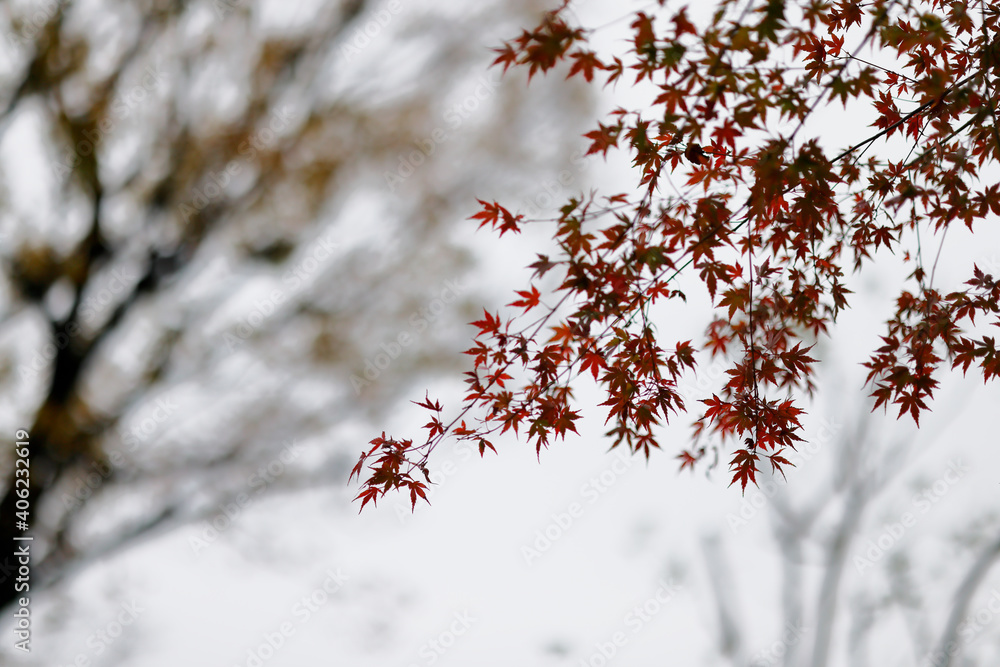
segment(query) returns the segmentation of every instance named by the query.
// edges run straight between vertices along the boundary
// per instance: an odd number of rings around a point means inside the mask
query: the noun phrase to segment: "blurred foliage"
[[[543,11],[538,1],[484,2],[467,8],[408,2],[99,1],[0,5],[0,366],[0,433],[30,430],[35,590],[149,535],[203,518],[246,489],[250,475],[298,440],[302,451],[267,488],[291,490],[343,483],[358,442],[342,442],[345,427],[385,411],[417,375],[459,364],[456,324],[468,320],[471,291],[460,279],[475,257],[461,224],[476,196],[526,196],[539,190],[538,176],[565,165],[591,105],[589,96],[568,82],[527,88],[525,78],[489,72],[490,46]],[[0,532],[7,539],[16,534],[11,447],[4,450]],[[8,579],[3,604],[13,599]]]

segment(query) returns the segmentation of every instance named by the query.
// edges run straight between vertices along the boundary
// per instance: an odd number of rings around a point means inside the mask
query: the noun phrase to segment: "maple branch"
[[[945,227],[935,258],[932,268],[928,285],[928,289],[933,289],[934,278],[938,264],[949,227]]]
[[[848,50],[843,52],[847,54],[846,58],[854,59],[881,70],[895,75],[915,83],[918,81],[906,75],[876,64],[870,62],[862,58],[852,55]],[[837,58],[845,58],[845,56],[841,56]]]
[[[993,120],[992,127],[992,132],[994,136],[996,153],[1000,155],[1000,130],[997,126],[998,121],[993,91],[988,73],[986,70],[986,51],[983,52],[983,65],[984,83],[987,91],[986,102]],[[986,13],[983,0],[980,0],[981,20],[981,29],[984,47],[985,48],[989,41],[986,26]]]
[[[862,41],[855,50],[858,51],[864,48],[875,33],[878,26],[888,15],[889,11],[898,0],[892,0],[887,8],[882,8],[879,15],[873,19],[872,24]],[[799,118],[799,123],[788,139],[789,143],[794,138],[804,125],[806,119],[817,107],[825,95],[820,94],[813,102],[804,115]],[[840,67],[832,82],[824,88],[832,91],[834,83],[841,81],[848,64],[846,60]]]
[[[855,145],[845,150],[834,158],[831,162],[836,162],[861,147],[872,142],[885,135],[911,118],[919,114],[938,103],[948,94],[977,76],[978,72],[970,75],[958,82],[954,84],[944,93],[940,96],[923,104],[904,115],[897,121],[885,128]]]
[[[635,450],[658,446],[651,430],[667,415],[686,408],[674,388],[685,367],[695,368],[689,340],[668,355],[654,333],[650,305],[660,298],[687,297],[672,285],[696,261],[714,303],[717,285],[726,285],[716,308],[729,308],[729,316],[711,322],[705,346],[722,355],[737,341],[747,349],[733,362],[720,396],[713,394],[695,428],[696,439],[706,432],[743,437],[748,448],[737,451],[735,480],[756,482],[757,444],[776,445],[767,459],[780,472],[780,448],[795,446],[802,428],[794,391],[802,388],[810,397],[815,386],[803,330],[818,338],[848,304],[841,254],[853,252],[856,271],[882,246],[894,251],[908,225],[894,214],[905,201],[916,199],[908,224],[917,234],[917,276],[923,297],[902,291],[885,345],[868,365],[876,381],[876,407],[892,399],[917,420],[937,382],[932,375],[941,362],[931,347],[941,337],[966,367],[981,357],[987,380],[993,373],[993,343],[955,339],[955,325],[931,319],[933,309],[945,319],[989,310],[983,296],[957,296],[941,310],[925,288],[920,223],[928,219],[939,228],[957,217],[969,224],[1000,208],[996,186],[956,198],[966,175],[979,173],[967,159],[928,161],[912,176],[905,169],[952,145],[955,137],[998,107],[966,86],[978,76],[974,51],[982,51],[983,69],[991,63],[984,33],[982,49],[961,15],[951,19],[972,36],[967,42],[935,28],[934,18],[906,5],[899,20],[886,18],[902,4],[897,0],[816,9],[807,19],[811,30],[789,27],[779,2],[768,4],[759,23],[729,20],[731,13],[746,17],[754,2],[727,0],[706,31],[693,26],[682,7],[671,19],[675,29],[659,36],[653,21],[663,17],[636,12],[627,64],[617,57],[605,63],[583,45],[587,36],[549,12],[539,28],[503,45],[495,64],[527,66],[529,76],[566,61],[590,83],[595,69],[607,71],[609,84],[633,69],[636,82],[664,80],[654,104],[665,109],[655,134],[642,114],[619,107],[611,113],[612,121],[585,135],[593,141],[588,154],[630,147],[642,195],[634,204],[623,194],[608,198],[608,206],[593,211],[572,197],[557,219],[558,263],[539,254],[536,276],[561,263],[566,270],[558,302],[550,307],[534,285],[510,305],[525,310],[504,322],[487,312],[470,353],[476,360],[461,412],[446,425],[435,415],[425,444],[391,441],[393,447],[420,452],[420,467],[445,436],[470,439],[530,423],[529,437],[541,451],[551,436],[564,437],[578,416],[570,391],[574,377],[588,369],[605,391],[617,447],[624,439]],[[878,132],[828,158],[819,135],[797,148],[792,145],[821,101],[848,98],[875,97]],[[914,75],[898,73],[842,50],[843,36],[855,23],[863,27],[862,50],[878,35],[909,60]],[[690,199],[666,176],[679,198],[661,203],[658,219],[648,220],[666,164],[676,170],[684,157],[699,167],[689,172],[687,185],[701,184],[707,194]],[[736,51],[749,53],[751,64],[769,60],[772,43],[809,52],[808,76],[789,79],[787,67],[777,64],[736,72]],[[789,134],[780,133],[754,154],[735,142],[752,130],[767,129],[771,110],[798,121]],[[902,162],[864,157],[877,142],[905,126],[904,136],[915,138]],[[520,217],[484,202],[484,212],[475,215],[501,232],[518,231]],[[927,101],[902,115],[889,93],[911,87]],[[765,401],[760,384],[789,390],[784,401]],[[977,157],[987,147],[990,135],[977,131],[970,136]],[[490,412],[467,428],[464,418],[480,405]],[[853,215],[845,215],[841,183],[855,200]],[[816,19],[829,28],[830,42],[816,40]],[[516,361],[526,378],[503,385]],[[874,69],[887,73],[888,92],[872,93],[882,77]],[[578,308],[556,324],[552,321],[575,299]],[[864,63],[856,79],[847,76],[851,60]],[[682,468],[701,459],[705,448],[696,456],[684,451]],[[943,250],[943,237],[930,274],[932,286]],[[769,295],[770,274],[787,271]],[[755,267],[758,236],[767,260]],[[382,467],[399,471],[391,449]],[[995,292],[992,282],[977,274],[976,283]],[[698,141],[710,132],[713,146],[703,149]],[[758,356],[757,327],[767,339]],[[827,59],[824,44],[833,49],[839,64]],[[930,127],[936,135],[932,147],[924,147]],[[892,210],[880,213],[893,190]],[[745,244],[734,236],[747,225]],[[986,79],[986,97],[993,95],[992,79]],[[541,304],[545,315],[526,314]],[[548,342],[535,339],[552,328]],[[972,109],[968,122],[955,121]],[[906,19],[920,18],[918,29]]]
[[[406,473],[412,473],[414,469],[421,469],[428,461],[430,455],[436,447],[463,419],[476,405],[476,401],[469,401],[464,407],[443,429],[440,433],[415,449],[424,450],[418,463],[410,461]],[[567,290],[554,307],[550,308],[527,338],[532,341],[536,337],[565,302],[573,295],[573,291]],[[505,363],[488,381],[483,391],[484,393],[495,386],[502,374],[516,362],[513,357]],[[580,353],[573,362],[567,365],[554,381],[556,383],[582,360],[583,353]],[[649,204],[652,197],[652,185],[647,191],[638,208],[640,212]],[[620,319],[608,325],[596,340],[603,338]],[[606,249],[609,254],[617,250],[616,246]],[[638,221],[639,212],[637,218],[631,221],[632,226]],[[495,427],[490,432],[494,431],[500,427]]]
[[[953,138],[976,122],[977,118],[974,116],[969,120],[953,131],[949,135],[943,139],[939,140],[935,146],[929,148],[905,165],[906,170],[920,162],[935,149],[939,148],[945,143]]]

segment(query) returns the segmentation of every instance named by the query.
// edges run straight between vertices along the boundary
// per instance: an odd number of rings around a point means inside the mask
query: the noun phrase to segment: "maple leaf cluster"
[[[735,443],[729,466],[733,482],[745,489],[766,462],[778,474],[791,465],[784,453],[802,441],[800,400],[814,392],[812,347],[850,303],[844,273],[864,271],[879,251],[899,252],[914,267],[887,320],[883,343],[865,363],[875,408],[893,405],[916,422],[930,406],[941,366],[981,371],[984,381],[1000,376],[1000,358],[995,339],[975,327],[1000,326],[1000,280],[972,265],[969,280],[951,291],[938,289],[914,240],[919,232],[942,235],[955,222],[974,230],[977,222],[1000,213],[1000,185],[983,182],[984,170],[1000,162],[1000,137],[995,116],[1000,105],[1000,10],[992,3],[934,0],[817,3],[811,0],[768,0],[763,6],[722,0],[707,25],[694,25],[684,8],[634,13],[627,52],[601,55],[589,46],[589,30],[570,24],[563,6],[547,14],[540,25],[498,48],[495,66],[528,68],[529,77],[565,64],[566,76],[618,85],[630,75],[656,92],[650,105],[638,111],[619,108],[587,135],[590,155],[627,150],[638,177],[635,192],[573,198],[562,207],[552,233],[560,254],[538,256],[528,288],[518,291],[509,315],[487,312],[477,321],[464,402],[457,416],[446,423],[439,403],[419,403],[432,414],[423,443],[377,437],[351,474],[364,480],[361,506],[392,489],[409,490],[414,504],[425,488],[410,475],[426,469],[429,454],[446,437],[474,441],[483,455],[495,436],[511,430],[541,450],[575,430],[580,416],[571,391],[575,378],[586,375],[603,390],[610,443],[648,456],[662,445],[659,427],[675,415],[695,410],[694,436]],[[687,297],[674,282],[683,270],[699,277],[716,309],[703,341],[669,341],[669,331],[658,331],[651,311],[657,304]],[[817,107],[839,105],[875,119],[855,144],[832,151],[810,127]],[[697,406],[686,405],[677,385],[684,373],[698,373],[698,348],[728,364],[726,383]],[[483,202],[473,218],[505,235],[531,222],[496,202]],[[695,445],[678,453],[681,469],[699,466],[707,448]],[[547,275],[555,288],[538,289]]]

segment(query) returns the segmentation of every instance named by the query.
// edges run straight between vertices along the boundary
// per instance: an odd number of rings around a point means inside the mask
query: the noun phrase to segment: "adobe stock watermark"
[[[423,659],[421,663],[410,663],[407,667],[419,667],[420,664],[429,666],[434,664],[457,643],[458,639],[467,633],[476,621],[467,610],[453,614],[453,620],[447,628],[422,644],[418,651],[418,656]]]
[[[982,271],[995,277],[1000,276],[1000,255],[996,254],[982,260]]]
[[[1000,590],[995,588],[990,591],[991,595],[988,601],[977,610],[967,614],[956,630],[961,639],[949,641],[945,646],[939,648],[926,656],[922,664],[926,667],[942,667],[947,664],[953,664],[950,658],[956,657],[963,647],[969,645],[1000,616]]]
[[[55,0],[51,0],[47,2],[37,3],[29,15],[20,18],[18,29],[7,32],[6,42],[14,52],[20,55],[24,53],[42,30],[56,15],[59,10],[61,3]]]
[[[102,309],[106,308],[119,296],[125,293],[138,277],[129,268],[112,270],[108,279],[102,287],[82,300],[79,309],[79,320],[86,324],[94,321]],[[27,362],[18,365],[18,373],[21,379],[34,378],[47,369],[56,358],[59,352],[66,348],[72,340],[80,336],[83,331],[81,324],[74,320],[67,323],[64,331],[57,331],[52,339],[35,352]]]
[[[263,633],[260,638],[260,642],[247,650],[246,656],[242,661],[233,663],[233,667],[261,667],[273,657],[295,633],[297,629],[309,621],[318,612],[330,602],[331,598],[341,590],[350,577],[342,572],[339,568],[326,570],[324,580],[308,594],[299,599],[291,608],[288,617],[276,626],[273,631]]]
[[[286,129],[295,117],[291,107],[286,105],[270,114],[267,125],[258,129],[247,139],[240,143],[237,149],[239,157],[232,160],[217,172],[213,171],[203,178],[200,187],[194,187],[192,197],[180,205],[179,211],[185,223],[202,211],[211,203],[223,197],[232,179],[242,173],[245,165],[255,160],[259,152],[273,145],[278,134]]]
[[[769,646],[755,654],[749,663],[749,667],[780,667],[785,664],[784,657],[790,648],[799,644],[808,629],[799,621],[794,621],[787,624],[781,637]]]
[[[457,463],[450,459],[442,462],[434,469],[429,471],[428,475],[430,482],[426,490],[427,499],[432,500],[437,490],[444,485],[446,481],[456,475],[459,469]],[[468,461],[479,454],[474,444],[465,440],[456,442],[455,449],[459,463],[463,463]],[[401,524],[405,524],[414,514],[414,509],[409,501],[397,500],[394,506],[395,512]],[[417,505],[421,508],[426,505]]]
[[[80,316],[85,323],[93,322],[103,309],[104,310],[114,301],[116,296],[120,295],[126,291],[129,285],[134,284],[138,277],[131,269],[127,268],[111,270],[108,281],[96,293],[90,294],[81,302],[80,311]]]
[[[543,180],[540,188],[527,198],[527,202],[525,206],[517,210],[530,220],[542,218],[546,213],[558,208],[560,202],[565,202],[572,193],[569,189],[576,181],[577,176],[584,171],[587,165],[596,155],[585,156],[583,150],[579,150],[570,155],[571,169],[562,169],[554,180],[548,179]]]
[[[743,495],[738,513],[728,512],[726,519],[729,527],[733,534],[737,533],[759,514],[769,501],[779,490],[779,483],[771,479],[763,479],[755,486]],[[835,419],[828,420],[823,418],[815,435],[799,445],[796,450],[787,449],[782,455],[796,466],[800,466],[814,458],[823,448],[826,444],[832,441],[838,432],[843,428],[843,423]]]
[[[657,588],[653,595],[634,607],[624,615],[622,622],[626,630],[618,630],[605,640],[594,643],[594,650],[587,656],[580,659],[578,663],[579,667],[605,667],[614,658],[618,655],[619,651],[629,643],[630,638],[640,633],[644,627],[665,609],[670,602],[683,588],[672,580],[664,581],[660,579]]]
[[[333,233],[329,232],[312,243],[304,255],[282,275],[282,289],[273,289],[265,296],[255,299],[253,309],[232,328],[223,334],[223,340],[229,352],[236,350],[268,321],[288,299],[303,290],[308,284],[309,277],[316,274],[334,255],[334,250],[339,244],[334,238]]]
[[[82,131],[83,137],[72,147],[65,150],[60,158],[53,166],[52,170],[57,179],[62,179],[70,175],[80,162],[81,158],[88,157],[97,151],[101,143],[121,121],[125,119],[139,106],[149,100],[165,78],[164,72],[157,66],[149,65],[144,69],[140,82],[126,91],[115,96],[109,107],[109,113],[103,116],[97,124],[96,128]]]
[[[63,491],[60,498],[65,510],[74,510],[84,503],[111,477],[115,470],[124,468],[129,459],[120,449],[107,449],[103,460],[94,460],[83,470],[73,477],[69,488]],[[128,453],[136,451],[140,443],[150,439],[181,407],[170,396],[158,397],[158,398],[127,423],[119,428],[119,435]]]
[[[443,112],[442,116],[445,126],[437,126],[424,138],[413,142],[415,148],[406,153],[399,154],[397,165],[393,171],[385,170],[383,176],[389,191],[394,193],[401,184],[418,170],[437,150],[439,146],[449,141],[465,122],[479,109],[480,105],[494,96],[502,81],[502,75],[494,69],[489,74],[480,76],[473,91],[461,101],[452,105]]]
[[[103,447],[103,458],[91,461],[66,481],[67,486],[60,486],[62,504],[66,510],[76,509],[84,503],[118,471],[136,463],[127,455],[138,450],[140,444],[156,438],[163,439],[172,438],[176,441],[193,442],[199,440],[216,440],[224,437],[225,422],[240,418],[246,406],[223,405],[210,410],[210,419],[205,416],[208,411],[200,411],[181,420],[174,416],[190,405],[181,405],[169,394],[149,401],[131,418],[122,422],[117,431],[124,447],[119,448]],[[105,433],[99,426],[87,432],[93,434]],[[2,567],[0,567],[0,581],[2,581]]]
[[[911,499],[911,504],[915,511],[907,511],[902,514],[897,522],[883,524],[883,531],[873,540],[869,538],[863,555],[855,555],[853,562],[859,574],[872,567],[896,546],[908,530],[917,524],[919,518],[928,513],[965,475],[969,468],[959,460],[950,460],[946,471],[942,476]]]
[[[698,363],[698,370],[694,377],[694,383],[688,381],[688,376],[678,385],[677,392],[687,404],[692,404],[718,390],[717,388],[724,377],[726,383],[730,379],[727,373],[731,365],[724,357],[711,357],[708,366]],[[782,337],[780,332],[771,331],[764,334],[763,338],[758,340],[759,347],[764,351],[773,348]],[[776,293],[775,287],[761,288],[755,287],[755,293],[758,289],[762,294],[767,288],[772,296]]]
[[[152,405],[141,411],[139,415],[129,421],[127,426],[123,426],[119,431],[123,443],[129,451],[133,451],[142,443],[150,439],[171,417],[180,407],[170,396],[157,398]]]
[[[371,17],[363,24],[356,28],[348,42],[341,46],[340,52],[347,62],[350,62],[372,43],[375,38],[387,27],[394,17],[402,11],[402,0],[389,0],[384,5],[372,12]]]
[[[246,0],[214,0],[213,5],[213,9],[218,19],[222,19],[240,7],[246,5]]]
[[[145,405],[135,417],[124,422],[117,430],[124,447],[119,448],[105,447],[103,459],[93,461],[74,475],[62,492],[61,501],[65,509],[72,510],[84,504],[116,471],[128,468],[134,461],[127,455],[137,451],[140,445],[157,437],[189,442],[195,441],[199,437],[207,440],[223,438],[220,424],[239,417],[241,409],[224,406],[211,410],[212,421],[206,422],[203,412],[180,419],[173,417],[185,408],[169,395],[159,397]],[[100,429],[91,432],[101,433]]]
[[[258,497],[266,491],[269,485],[273,483],[287,471],[287,465],[296,460],[301,454],[301,447],[294,441],[285,445],[277,456],[267,463],[260,465],[256,471],[247,477],[246,483],[247,491],[238,493],[232,501],[220,503],[214,516],[203,523],[197,535],[188,538],[188,544],[195,556],[199,556],[239,519]]]
[[[520,551],[525,563],[530,566],[545,553],[573,527],[585,513],[587,507],[594,504],[627,473],[634,463],[634,456],[619,448],[610,466],[599,474],[586,481],[580,488],[579,493],[582,501],[572,501],[563,511],[550,514],[551,521],[542,528],[535,531],[534,538],[530,543],[521,546]]]
[[[91,667],[94,663],[93,659],[102,655],[125,633],[125,629],[135,623],[144,610],[134,601],[120,603],[120,609],[113,619],[105,624],[87,637],[86,644],[88,651],[81,651],[69,662],[60,663],[57,667]]]
[[[389,341],[379,344],[379,352],[365,359],[361,375],[352,374],[349,379],[354,390],[355,396],[359,396],[364,388],[368,387],[402,354],[403,350],[412,344],[422,332],[428,329],[445,311],[447,306],[454,303],[466,290],[467,286],[460,283],[458,278],[446,280],[438,295],[425,306],[409,316],[407,320],[409,326]]]

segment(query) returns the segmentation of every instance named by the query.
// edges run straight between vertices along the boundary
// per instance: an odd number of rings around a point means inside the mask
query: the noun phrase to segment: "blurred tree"
[[[959,397],[952,395],[947,416],[919,434],[895,428],[880,416],[868,415],[867,401],[840,401],[825,412],[841,417],[822,422],[807,448],[792,458],[807,478],[785,481],[778,475],[764,474],[759,488],[749,490],[738,511],[727,515],[730,533],[712,531],[703,539],[706,573],[713,589],[717,654],[722,663],[752,667],[826,667],[830,665],[909,664],[931,667],[994,664],[1000,645],[980,640],[993,629],[995,588],[988,590],[990,569],[1000,560],[999,521],[992,506],[971,509],[955,496],[977,495],[973,463],[950,442],[947,463],[928,456],[931,445],[965,419],[974,403],[968,392]],[[757,567],[775,564],[774,576],[762,576]],[[767,561],[746,554],[751,542]],[[744,603],[752,599],[755,613],[748,615]],[[761,539],[770,519],[770,539]],[[993,487],[992,480],[979,477],[979,494],[983,481]],[[740,558],[728,558],[739,549]]]
[[[343,483],[347,466],[334,429],[386,410],[414,376],[454,364],[457,345],[445,324],[468,320],[457,306],[468,295],[459,278],[474,256],[453,223],[468,216],[473,193],[515,196],[538,192],[537,176],[565,166],[589,105],[589,93],[570,83],[531,92],[520,82],[482,76],[494,34],[540,17],[536,0],[479,3],[465,10],[411,2],[250,2],[235,0],[6,3],[0,8],[0,255],[0,357],[3,361],[1,436],[10,443],[21,427],[29,433],[33,549],[32,594],[72,572],[157,532],[216,515],[248,493]],[[0,542],[24,533],[17,523],[13,447],[1,457]],[[4,549],[2,606],[14,599],[11,550]]]

